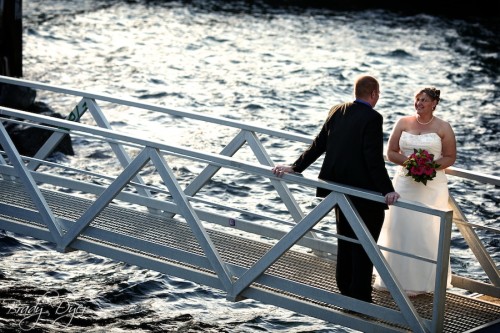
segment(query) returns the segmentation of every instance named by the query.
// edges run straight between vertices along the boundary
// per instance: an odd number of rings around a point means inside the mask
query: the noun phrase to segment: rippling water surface
[[[332,104],[352,99],[352,80],[358,74],[371,73],[380,79],[382,95],[376,109],[384,115],[386,140],[397,118],[413,113],[413,95],[417,88],[432,85],[442,90],[442,99],[435,114],[451,122],[456,134],[459,148],[456,167],[499,176],[499,121],[500,99],[498,22],[462,21],[422,15],[407,17],[384,11],[341,12],[312,9],[277,9],[243,2],[199,1],[43,1],[25,0],[24,7],[24,78],[51,84],[139,99],[146,102],[229,118],[314,136]],[[236,303],[227,302],[222,292],[179,279],[77,251],[66,254],[56,253],[52,244],[1,233],[0,295],[11,312],[0,319],[2,331],[49,331],[53,329],[78,332],[85,326],[89,332],[161,331],[218,332],[348,332],[352,330],[249,300]],[[173,119],[152,114],[136,116],[113,105],[111,123],[122,130],[164,140],[176,140],[180,143],[217,152],[231,138],[227,132],[215,132],[195,124],[178,124]],[[472,222],[498,227],[498,189],[450,178],[450,189]],[[451,269],[463,275],[484,279],[484,274],[454,229]],[[87,159],[101,148],[75,142],[75,156],[64,157],[73,165],[87,164],[90,169],[107,161]],[[304,147],[300,144],[277,143],[270,153],[275,163],[292,162]],[[13,305],[39,298],[42,308],[52,309],[52,313],[21,317],[13,313]],[[37,97],[65,115],[79,100],[68,98],[62,100],[49,94]],[[481,238],[499,262],[500,244],[498,236],[482,233]],[[245,198],[250,207],[258,207],[258,196]],[[315,164],[305,174],[314,178],[319,168]],[[243,178],[236,188],[249,186],[253,180]]]

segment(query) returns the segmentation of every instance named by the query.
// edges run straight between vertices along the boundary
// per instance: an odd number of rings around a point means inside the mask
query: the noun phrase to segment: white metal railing
[[[383,203],[383,197],[378,194],[350,187],[291,174],[278,178],[271,172],[272,160],[256,133],[309,144],[311,139],[302,135],[268,129],[223,118],[176,110],[130,100],[4,77],[0,77],[0,82],[19,85],[82,97],[80,101],[64,120],[34,114],[0,106],[0,114],[2,122],[29,121],[33,126],[52,130],[54,134],[32,158],[19,155],[4,126],[0,126],[0,142],[5,152],[0,157],[0,175],[18,177],[28,189],[59,250],[65,251],[101,211],[115,199],[147,208],[150,213],[172,217],[180,214],[191,227],[227,294],[228,299],[234,300],[253,282],[260,278],[268,268],[295,244],[311,248],[317,254],[335,253],[336,249],[333,242],[319,239],[314,236],[321,232],[313,227],[337,205],[342,209],[362,245],[366,250],[401,310],[401,316],[383,312],[385,318],[389,315],[395,322],[406,323],[415,331],[422,332],[428,331],[439,332],[442,328],[452,221],[452,213],[431,209],[410,201],[400,200],[396,206],[438,216],[441,222],[438,259],[419,258],[437,263],[437,274],[432,322],[420,318],[388,266],[378,247],[351,204],[349,196],[357,196]],[[237,129],[238,133],[219,154],[205,152],[156,140],[149,140],[113,130],[97,101],[103,101],[193,119]],[[220,169],[229,169],[269,180],[285,205],[294,223],[281,218],[272,217],[231,206],[222,199],[217,205],[217,212],[206,208],[214,203],[195,197]],[[280,240],[254,266],[242,272],[224,263],[200,221],[210,222]],[[107,142],[124,170],[117,175],[99,174],[79,168],[68,168],[65,164],[46,160],[59,141],[67,134]],[[96,196],[94,203],[68,230],[68,223],[54,216],[44,199],[39,187],[47,184],[71,189]],[[500,288],[498,269],[477,237],[456,203],[452,200],[455,222],[474,252],[493,284],[485,286],[466,279],[453,278],[464,285],[481,288],[495,295]],[[323,187],[332,190],[331,194],[309,212],[304,213],[289,189],[289,185],[312,188]],[[167,160],[173,157],[196,162],[206,167],[183,189]],[[454,176],[500,185],[499,178],[451,168],[446,172]],[[81,175],[108,181],[106,186],[76,178],[40,171],[41,165],[50,170],[60,168]],[[276,222],[286,228],[270,227],[228,214],[224,215],[218,211],[240,212],[259,219]],[[252,163],[234,158],[235,153],[245,144],[249,145],[259,163]],[[138,174],[152,167],[159,177],[153,185],[147,185]],[[76,123],[88,112],[92,115],[98,126]],[[372,313],[379,311],[369,304],[355,304],[356,309]],[[333,238],[342,238],[339,234],[323,233]],[[200,208],[194,207],[195,202],[201,204]]]

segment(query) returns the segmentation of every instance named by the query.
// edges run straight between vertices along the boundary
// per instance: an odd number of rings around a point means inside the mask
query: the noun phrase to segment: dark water
[[[138,99],[147,102],[250,122],[313,136],[317,132],[331,105],[352,99],[352,79],[360,73],[371,73],[380,79],[382,95],[377,108],[385,117],[384,130],[387,138],[394,123],[401,115],[413,114],[413,93],[422,86],[432,85],[441,89],[442,100],[435,114],[451,122],[457,136],[458,152],[456,167],[499,176],[500,79],[499,21],[494,19],[467,21],[423,15],[404,16],[381,10],[355,12],[312,9],[278,9],[246,2],[196,1],[26,1],[24,5],[24,74],[26,79]],[[348,332],[352,330],[249,300],[236,303],[227,302],[222,292],[176,278],[80,252],[61,254],[55,251],[52,244],[10,234],[0,234],[0,328],[2,332],[28,331],[33,332],[130,332]],[[134,117],[115,106],[111,121],[113,125],[134,134],[172,141],[173,132],[178,143],[217,152],[229,139],[226,132],[215,132],[196,124],[171,126],[172,119],[159,119],[156,115]],[[450,177],[450,189],[471,222],[499,228],[498,189]],[[460,237],[454,229],[452,249],[452,270],[462,275],[485,280],[484,274]],[[106,159],[92,160],[87,158],[102,148],[75,142],[75,156],[63,157],[69,165],[77,167],[84,163],[91,169],[107,163]],[[304,147],[300,144],[274,143],[281,148],[270,152],[275,163],[291,162]],[[37,97],[64,115],[78,100],[45,94]],[[498,235],[481,232],[480,236],[496,261],[500,262],[500,241]],[[231,189],[250,188],[254,180],[243,178]],[[250,207],[260,207],[258,196],[244,198]],[[319,166],[313,166],[305,174],[315,178]],[[312,193],[299,193],[299,200],[308,201]]]

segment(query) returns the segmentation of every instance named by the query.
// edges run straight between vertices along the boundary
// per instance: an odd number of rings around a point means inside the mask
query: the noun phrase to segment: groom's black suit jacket
[[[292,165],[294,171],[299,172],[303,171],[325,152],[325,157],[320,171],[319,179],[336,182],[377,192],[384,195],[395,190],[388,174],[383,156],[383,117],[375,110],[365,103],[356,101],[337,105],[332,107],[323,126],[311,145]],[[387,209],[387,205],[358,198],[350,197],[358,209],[368,206],[374,208],[377,204],[380,208]],[[327,189],[317,188],[317,196],[324,197],[329,193]]]

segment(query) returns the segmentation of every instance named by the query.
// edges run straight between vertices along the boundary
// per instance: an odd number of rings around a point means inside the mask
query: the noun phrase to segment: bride
[[[387,156],[390,161],[400,165],[396,174],[393,179],[394,189],[406,200],[417,201],[433,208],[444,210],[448,210],[448,191],[447,180],[444,170],[455,162],[456,156],[456,142],[453,130],[449,123],[433,115],[434,111],[440,100],[440,91],[433,87],[421,89],[416,93],[414,103],[416,114],[411,116],[405,116],[398,120],[390,136],[387,151]],[[379,245],[426,258],[436,260],[437,256],[440,221],[438,217],[390,205],[389,211],[386,216],[378,242]],[[390,266],[406,293],[411,296],[434,291],[436,268],[435,264],[386,251],[382,251]],[[424,183],[415,181],[412,177],[406,175],[407,171],[402,165],[414,149],[424,149],[434,155],[435,162],[440,165],[437,170],[435,178]],[[386,290],[386,286],[376,271],[374,289]],[[448,272],[447,286],[451,287],[451,271],[449,267]]]

